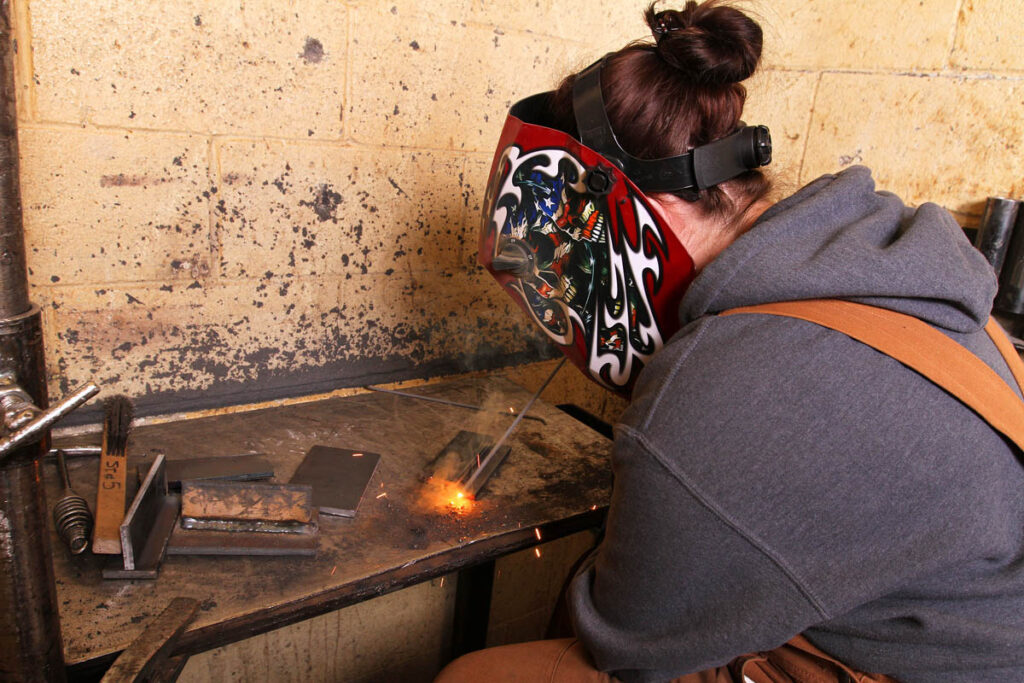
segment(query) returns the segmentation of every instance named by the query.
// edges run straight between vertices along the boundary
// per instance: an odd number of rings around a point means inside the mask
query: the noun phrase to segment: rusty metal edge
[[[119,531],[125,570],[134,570],[137,557],[141,556],[143,548],[135,549],[131,537],[131,529],[141,511],[143,504],[148,502],[151,497],[162,494],[166,495],[166,479],[162,483],[163,492],[157,488],[155,494],[153,489],[160,484],[159,479],[164,472],[165,462],[165,457],[161,452],[156,458],[147,473],[119,527]]]
[[[366,577],[353,586],[342,587],[278,606],[255,616],[244,616],[218,624],[185,631],[170,656],[190,656],[267,632],[460,570],[483,563],[514,552],[542,544],[536,537],[535,527],[531,526],[509,531],[450,551],[443,551],[408,565]],[[545,543],[579,532],[601,527],[607,514],[608,506],[602,506],[556,522],[539,525]],[[69,675],[84,677],[109,665],[120,653],[114,652],[69,665]]]
[[[102,683],[124,683],[148,680],[155,674],[161,674],[176,640],[199,611],[199,600],[183,597],[175,597],[161,613],[151,620],[143,631],[121,654],[102,679]]]

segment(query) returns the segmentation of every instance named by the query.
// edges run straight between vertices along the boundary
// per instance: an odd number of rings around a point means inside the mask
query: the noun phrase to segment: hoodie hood
[[[816,298],[842,298],[910,314],[950,332],[971,333],[985,326],[998,285],[992,267],[971,244],[948,211],[930,202],[913,209],[889,192],[876,192],[870,170],[856,165],[836,175],[825,175],[768,209],[755,224],[701,271],[680,303],[680,318],[683,325],[700,317],[735,307],[771,302]]]

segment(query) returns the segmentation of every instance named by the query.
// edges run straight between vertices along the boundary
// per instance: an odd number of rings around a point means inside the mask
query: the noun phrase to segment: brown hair
[[[603,95],[609,120],[620,145],[635,158],[654,159],[678,155],[732,133],[738,127],[746,97],[746,89],[739,83],[753,74],[761,57],[762,33],[760,26],[746,14],[718,0],[708,0],[699,4],[691,0],[682,10],[655,11],[655,1],[645,10],[645,18],[657,41],[637,41],[608,56],[601,74]],[[717,186],[705,190],[680,192],[678,196],[695,203],[707,214],[731,220],[770,191],[770,182],[762,172],[753,169],[725,183],[740,200],[738,206]],[[572,89],[576,73],[564,78],[552,99],[553,115],[566,130],[576,131],[572,111]]]

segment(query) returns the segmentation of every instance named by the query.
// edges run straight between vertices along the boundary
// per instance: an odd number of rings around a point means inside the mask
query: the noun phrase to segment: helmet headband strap
[[[674,192],[706,189],[753,169],[766,165],[771,162],[771,138],[766,126],[744,126],[730,135],[692,150],[686,154],[654,160],[639,159],[625,151],[616,138],[606,112],[601,85],[601,73],[606,57],[603,57],[578,75],[573,85],[573,110],[581,142],[601,154],[621,169],[638,188],[645,192]]]

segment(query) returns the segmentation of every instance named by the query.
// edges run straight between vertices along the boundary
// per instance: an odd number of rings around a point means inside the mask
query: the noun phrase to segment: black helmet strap
[[[615,136],[607,116],[602,93],[600,77],[605,58],[602,58],[579,74],[573,85],[573,108],[581,143],[600,153],[621,169],[638,188],[647,193],[706,189],[753,169],[766,165],[771,162],[771,138],[767,126],[742,126],[737,131],[725,137],[694,149],[683,155],[652,160],[639,159],[624,151]]]

